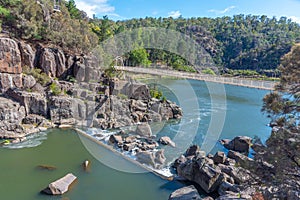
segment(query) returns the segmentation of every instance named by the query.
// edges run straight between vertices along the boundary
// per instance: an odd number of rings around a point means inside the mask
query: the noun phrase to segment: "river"
[[[105,157],[122,160],[122,158],[113,158],[112,153],[104,149],[93,142],[85,140],[72,130],[64,130],[54,129],[36,136],[23,145],[28,148],[17,148],[18,146],[14,148],[0,148],[1,161],[0,166],[0,189],[1,199],[15,200],[19,199],[26,200],[61,199],[80,200],[84,199],[91,200],[97,199],[110,200],[122,199],[127,200],[136,200],[141,199],[148,200],[166,200],[172,191],[183,186],[180,182],[169,182],[149,173],[128,173],[112,169],[98,160]],[[221,138],[232,138],[239,135],[246,135],[251,137],[258,136],[264,143],[270,133],[270,128],[266,126],[269,120],[260,112],[263,97],[268,91],[228,85],[225,86],[226,96],[226,102],[218,102],[211,106],[215,100],[220,100],[220,91],[214,89],[210,92],[203,81],[168,79],[161,82],[154,82],[164,91],[164,95],[183,106],[184,118],[179,122],[170,122],[157,129],[158,135],[169,135],[178,142],[176,149],[166,150],[170,159],[182,152],[183,147],[192,144],[203,145],[203,141],[213,142]],[[39,193],[48,183],[61,177],[70,172],[78,176],[78,181],[69,192],[59,197],[46,196]],[[226,115],[221,133],[208,133],[209,125],[212,121],[211,117],[213,113],[225,113]],[[85,159],[91,160],[91,169],[87,173],[82,169],[81,164]],[[219,144],[207,145],[211,153],[221,150],[226,150]],[[37,165],[49,165],[57,167],[57,170],[50,171],[39,169]],[[91,155],[91,149],[95,149],[100,152],[98,158]],[[212,128],[223,125],[222,120],[212,123]],[[193,89],[195,96],[188,96],[187,86]],[[187,137],[184,132],[196,133],[195,137]],[[124,160],[123,162],[133,169],[136,167]],[[198,106],[194,109],[194,105],[197,100]],[[213,134],[215,138],[209,137]],[[193,108],[189,110],[189,106]]]

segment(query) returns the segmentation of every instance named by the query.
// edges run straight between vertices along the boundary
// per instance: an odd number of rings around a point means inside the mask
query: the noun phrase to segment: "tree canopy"
[[[281,78],[280,83],[276,86],[276,91],[269,94],[264,97],[264,102],[262,110],[263,111],[269,114],[273,121],[276,121],[279,125],[287,127],[291,129],[297,129],[299,125],[300,115],[300,68],[300,44],[296,44],[292,49],[292,50],[283,57],[281,64],[279,68],[281,72]]]
[[[186,19],[181,17],[176,19],[170,17],[166,18],[152,18],[150,17],[120,21],[112,21],[106,15],[102,18],[88,18],[85,12],[77,8],[74,0],[67,1],[61,0],[61,12],[53,12],[53,0],[47,0],[34,1],[30,0],[0,0],[0,23],[9,28],[8,32],[14,37],[30,40],[35,40],[46,41],[64,48],[79,52],[89,52],[98,44],[120,33],[143,27],[155,27],[178,31],[189,36],[205,49],[212,58],[216,66],[222,69],[254,70],[258,72],[263,72],[267,70],[274,70],[279,66],[281,57],[290,51],[292,46],[300,40],[300,25],[283,16],[278,19],[265,16],[245,15],[238,15],[231,17],[226,16],[217,18],[196,17]],[[174,66],[181,69],[191,64],[182,57],[193,54],[183,42],[179,42],[174,40],[168,41],[170,47],[180,50],[184,55],[177,55],[161,49],[147,49],[147,44],[139,44],[139,49],[145,49],[147,53],[147,58],[153,63],[159,62],[163,64]],[[159,38],[159,35],[152,35],[145,32],[140,36],[150,42],[153,41],[153,38]],[[123,44],[118,45],[125,46],[136,41],[135,35],[126,39]],[[133,63],[134,57],[127,56],[127,63]]]

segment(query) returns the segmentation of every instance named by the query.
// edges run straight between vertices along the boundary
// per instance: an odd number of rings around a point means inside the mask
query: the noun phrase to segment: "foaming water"
[[[3,148],[13,149],[30,148],[36,147],[42,144],[47,138],[47,133],[45,132],[41,132],[33,134],[32,134],[26,137],[26,138],[27,139],[22,142],[16,143],[12,143],[8,145],[4,145]]]

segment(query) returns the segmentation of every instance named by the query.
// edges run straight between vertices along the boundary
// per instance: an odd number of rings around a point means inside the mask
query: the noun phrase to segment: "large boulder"
[[[122,136],[118,135],[111,135],[109,138],[109,143],[112,144],[118,144],[123,142]]]
[[[200,185],[203,190],[208,193],[211,193],[216,191],[222,182],[224,178],[223,174],[219,170],[212,167],[207,163],[206,159],[202,158],[195,160],[188,160],[184,163],[180,164],[177,168],[177,172],[179,176],[184,178],[190,181],[192,181]]]
[[[77,180],[77,177],[71,173],[69,173],[63,177],[49,184],[48,187],[41,191],[43,192],[43,193],[51,195],[61,195],[67,192],[72,184]]]
[[[9,99],[8,99],[1,97],[0,98],[0,138],[13,138],[24,137],[25,133],[22,126],[21,125],[22,120],[25,116],[25,108],[18,103]]]
[[[224,146],[226,148],[230,150],[237,151],[243,153],[248,153],[250,148],[252,139],[250,137],[244,136],[238,136],[231,140],[231,141],[224,139],[226,140],[221,140],[221,142]]]
[[[169,200],[201,200],[201,198],[196,188],[192,185],[190,186],[184,187],[179,189],[175,191],[169,196]]]
[[[143,164],[146,164],[151,166],[157,169],[161,168],[164,164],[166,160],[165,155],[164,157],[164,152],[163,150],[159,150],[155,152],[151,151],[141,151],[136,154],[137,160],[139,162]]]
[[[8,38],[0,38],[0,72],[16,74],[20,74],[22,72],[21,61],[21,55],[17,42],[12,39]]]
[[[136,130],[136,134],[137,134],[143,137],[148,137],[152,136],[152,131],[150,125],[147,123],[140,123],[142,124],[138,124]]]
[[[193,145],[191,146],[186,150],[185,155],[187,157],[193,156],[197,156],[200,152],[200,147],[197,145]]]

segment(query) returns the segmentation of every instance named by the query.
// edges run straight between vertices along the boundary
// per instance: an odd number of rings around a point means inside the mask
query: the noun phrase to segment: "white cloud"
[[[207,11],[209,12],[217,14],[224,14],[234,9],[235,8],[237,7],[235,6],[232,6],[228,7],[223,10],[218,10],[212,9]]]
[[[294,22],[298,23],[299,25],[300,23],[300,17],[293,16],[289,16],[291,17],[287,17],[289,18]]]
[[[93,17],[93,14],[104,15],[108,14],[110,15],[114,14],[115,8],[108,3],[108,0],[76,0],[76,4],[77,8],[86,12],[89,17]]]
[[[181,15],[180,11],[172,11],[168,13],[168,17],[177,18],[180,16],[181,16]]]

